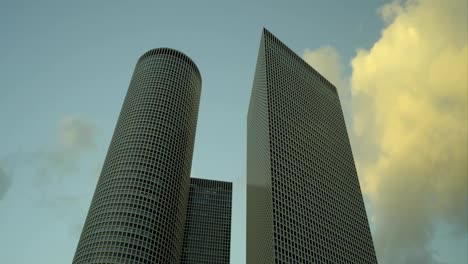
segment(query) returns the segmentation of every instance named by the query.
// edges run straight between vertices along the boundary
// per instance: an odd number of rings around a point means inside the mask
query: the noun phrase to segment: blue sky
[[[232,263],[245,263],[245,217],[246,117],[262,27],[266,27],[297,53],[340,86],[343,105],[351,105],[365,84],[359,81],[371,79],[361,61],[372,62],[376,44],[385,42],[385,30],[404,22],[405,15],[416,17],[423,8],[406,9],[403,4],[389,5],[390,1],[348,1],[328,0],[306,1],[5,1],[0,2],[0,144],[0,255],[5,263],[70,263],[72,258],[107,149],[138,57],[150,48],[171,47],[184,52],[196,62],[202,74],[202,92],[192,171],[194,177],[234,181]],[[421,254],[437,263],[460,263],[466,259],[466,228],[456,229],[446,216],[452,213],[442,210],[440,214],[424,214],[422,219],[429,219],[430,236],[421,239],[409,239],[406,250],[417,250],[418,254],[405,257],[406,261]],[[374,233],[386,221],[379,221],[389,207],[380,206],[378,192],[371,189],[365,196],[369,216],[376,210],[376,222],[371,225]],[[386,247],[384,242],[377,252],[380,259],[394,260],[396,255],[406,255],[405,250],[394,246],[398,241]],[[359,133],[353,134],[353,119],[361,117],[349,106],[344,109],[350,135],[360,146]],[[384,147],[356,147],[353,140],[353,150],[358,161],[373,149]],[[466,219],[466,196],[461,195],[462,215],[453,219]],[[362,184],[368,180],[365,167],[358,167]],[[454,178],[464,180],[457,171]],[[381,83],[374,81],[376,91]],[[402,225],[419,224],[408,221]],[[424,0],[428,6],[434,3]],[[464,151],[459,157],[467,157]]]

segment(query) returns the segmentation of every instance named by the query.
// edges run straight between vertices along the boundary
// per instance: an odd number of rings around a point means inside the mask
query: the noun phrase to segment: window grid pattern
[[[267,79],[265,65],[265,58],[264,39],[261,40],[254,79],[254,81],[248,113],[247,124],[247,218],[246,225],[247,235],[247,246],[246,253],[247,263],[273,263],[273,224],[272,207],[270,151],[268,113],[268,108]]]
[[[377,263],[371,235],[350,145],[336,88],[269,32],[264,30],[262,37],[264,41],[267,86],[271,181],[274,246],[274,263]],[[248,172],[248,177],[257,177]]]
[[[187,216],[185,227],[181,263],[184,264],[228,264],[230,261],[230,245],[232,193],[232,183],[202,179],[191,178]]]
[[[188,198],[191,165],[201,89],[201,76],[195,64],[183,53],[170,49],[162,48],[152,50],[144,54],[137,63],[111,142],[83,229],[77,248],[73,263],[179,263],[182,251],[183,231]]]

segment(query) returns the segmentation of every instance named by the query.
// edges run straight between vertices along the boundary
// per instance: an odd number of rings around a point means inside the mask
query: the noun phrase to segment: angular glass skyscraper
[[[189,195],[190,174],[201,90],[201,78],[198,68],[191,59],[182,53],[173,49],[161,48],[148,51],[138,60],[113,136],[102,170],[77,248],[73,263],[180,263]]]
[[[261,40],[248,115],[247,156],[247,263],[377,263],[363,200],[338,95],[335,87],[269,32],[263,29]]]
[[[189,198],[183,245],[182,259],[181,264],[228,264],[230,261],[231,213],[232,209],[232,183],[228,182],[216,181],[203,179],[191,178]]]

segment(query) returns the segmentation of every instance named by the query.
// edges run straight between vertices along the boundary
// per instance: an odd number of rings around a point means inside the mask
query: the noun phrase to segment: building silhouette
[[[96,263],[229,263],[230,251],[232,196],[232,183],[192,178],[190,176],[201,89],[201,75],[195,63],[183,53],[166,47],[147,51],[137,62],[99,179],[73,260],[73,264]],[[268,31],[264,28],[261,38],[247,122],[247,263],[377,263],[372,239],[339,98],[335,87]]]
[[[181,264],[201,264],[205,263],[228,264],[230,261],[230,244],[231,222],[232,198],[232,183],[202,179],[191,178],[189,198],[183,245]]]
[[[335,87],[268,31],[263,29],[248,114],[247,152],[247,263],[377,263],[363,200],[338,95]]]
[[[197,67],[191,59],[179,51],[164,48],[148,51],[138,60],[108,151],[72,263],[180,263],[189,195],[190,175],[201,88],[201,76]]]

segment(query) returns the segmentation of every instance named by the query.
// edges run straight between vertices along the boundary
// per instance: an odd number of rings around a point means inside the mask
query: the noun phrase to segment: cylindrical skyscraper
[[[73,264],[93,263],[178,263],[181,258],[183,235],[188,199],[191,166],[201,89],[201,78],[198,68],[191,59],[182,53],[173,49],[161,48],[148,51],[138,60],[112,139],[73,260]]]

